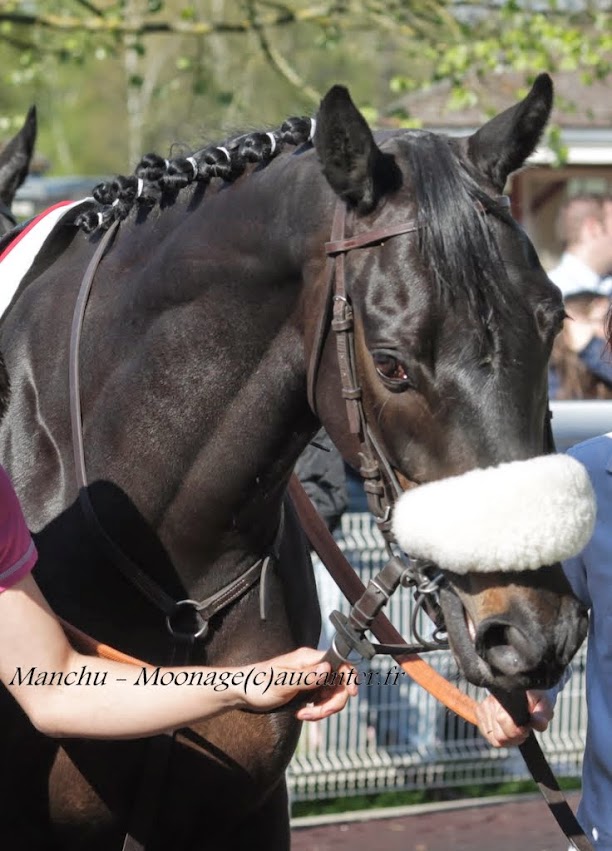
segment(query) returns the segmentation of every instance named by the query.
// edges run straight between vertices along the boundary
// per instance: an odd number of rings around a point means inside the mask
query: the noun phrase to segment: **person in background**
[[[340,521],[348,506],[347,480],[343,458],[325,430],[321,428],[298,459],[294,471],[311,501],[332,533],[339,527]],[[329,620],[329,616],[334,609],[340,608],[343,597],[337,586],[316,554],[313,554],[313,566],[322,618],[322,629],[319,647],[328,648],[334,635],[334,630]]]
[[[555,339],[549,363],[549,397],[556,400],[579,399],[612,399],[612,359],[605,348],[604,323],[610,300],[605,289],[597,291],[585,291],[565,295],[565,306],[568,316],[561,331]]]
[[[549,277],[561,290],[569,318],[554,344],[550,362],[549,381],[549,395],[551,399],[612,398],[612,361],[605,351],[604,321],[610,302],[612,289],[612,196],[583,194],[571,197],[561,208],[558,221],[558,234],[564,248],[560,263],[549,272]]]
[[[82,655],[73,648],[31,574],[37,559],[37,551],[28,529],[17,497],[6,472],[0,466],[0,680],[40,731],[53,737],[132,738],[155,735],[231,709],[271,710],[310,690],[318,689],[316,703],[303,706],[295,713],[300,720],[318,720],[342,709],[350,696],[357,694],[356,686],[345,681],[320,688],[331,668],[317,649],[305,648],[265,661],[239,667],[218,669],[193,666],[160,669],[160,676],[174,669],[201,677],[207,685],[161,688],[152,681],[133,686],[141,669],[128,664]],[[37,675],[54,675],[47,688],[36,686]],[[34,688],[29,675],[30,670],[34,671]],[[78,678],[83,672],[91,676]]]
[[[331,534],[338,529],[342,517],[348,506],[347,482],[343,458],[324,428],[321,428],[302,453],[297,462],[294,471],[311,501],[325,522]],[[312,552],[313,569],[321,614],[321,633],[318,648],[325,651],[331,644],[335,631],[329,619],[331,612],[342,607],[343,597],[339,589],[316,553]],[[325,744],[320,729],[311,726],[308,741],[312,749],[323,748]]]
[[[315,507],[325,521],[329,531],[333,533],[337,528],[348,504],[346,476],[343,458],[325,430],[321,428],[298,459],[294,471]]]

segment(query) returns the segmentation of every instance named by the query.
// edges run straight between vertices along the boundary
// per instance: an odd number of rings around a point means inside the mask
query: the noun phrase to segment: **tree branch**
[[[202,36],[211,34],[248,33],[262,27],[278,27],[300,23],[313,23],[327,26],[335,16],[344,14],[348,11],[342,2],[331,2],[293,11],[286,7],[276,12],[258,16],[254,23],[247,20],[232,22],[222,21],[154,20],[150,18],[135,23],[123,20],[115,16],[105,16],[83,17],[49,13],[0,12],[0,23],[9,23],[19,26],[39,27],[62,32],[110,33],[122,35],[173,34]]]
[[[318,105],[323,95],[305,82],[283,56],[271,43],[267,37],[263,27],[256,19],[255,10],[253,0],[247,0],[246,5],[250,24],[255,33],[261,49],[265,57],[273,69],[311,101]]]
[[[74,0],[77,4],[82,6],[88,11],[96,16],[103,17],[104,12],[88,0]]]

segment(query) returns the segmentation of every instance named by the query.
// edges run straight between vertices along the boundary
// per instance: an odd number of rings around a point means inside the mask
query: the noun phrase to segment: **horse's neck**
[[[223,193],[198,217],[167,209],[155,227],[161,231],[162,218],[170,219],[161,239],[145,225],[122,229],[94,281],[82,337],[81,365],[86,457],[90,481],[111,481],[127,494],[176,561],[184,564],[186,581],[202,572],[201,553],[210,564],[225,567],[224,558],[247,559],[267,546],[277,531],[283,486],[296,458],[317,426],[306,401],[304,335],[305,313],[319,307],[309,296],[325,260],[313,259],[314,223],[323,231],[311,204],[308,223],[301,230],[291,218],[288,205],[275,207],[271,191],[258,195],[249,188],[242,206]],[[42,387],[62,378],[46,404],[45,425],[50,431],[62,430],[62,452],[68,460],[73,451],[65,431],[65,375],[50,378],[43,334],[36,344],[37,383]],[[74,293],[65,287],[64,261],[76,264],[87,243],[78,239],[71,254],[46,271],[43,289],[48,299],[63,297],[62,321],[69,322],[79,281],[72,281]],[[50,460],[49,495],[57,492],[56,464]],[[24,375],[14,383],[16,392],[27,391],[29,379]],[[237,219],[235,225],[226,221],[230,211]],[[66,498],[73,500],[74,490],[70,485]]]
[[[167,431],[175,464],[166,459],[160,478],[173,476],[172,499],[157,507],[160,537],[171,547],[174,541],[183,552],[205,552],[212,560],[225,558],[228,551],[255,554],[273,538],[279,519],[283,486],[297,456],[317,426],[306,402],[302,312],[312,307],[299,266],[290,264],[286,253],[279,255],[274,236],[253,258],[248,233],[245,248],[240,227],[235,227],[232,240],[217,236],[214,251],[215,267],[208,266],[207,251],[202,252],[200,281],[185,284],[196,289],[197,297],[177,312],[176,326],[161,315],[159,322],[163,353],[152,348],[141,355],[142,362],[151,365],[163,358],[166,370],[178,377],[168,388],[166,403],[160,397],[163,389],[155,387],[157,410],[167,409],[177,421],[156,424],[153,430],[157,436]],[[207,219],[200,229],[200,239],[206,245],[212,225]],[[171,263],[181,263],[180,248]],[[128,415],[133,417],[137,409],[131,403]],[[199,572],[202,565],[192,564],[190,571]],[[170,364],[166,352],[177,352]],[[192,423],[188,429],[181,427],[184,422]],[[226,259],[220,267],[219,255]]]
[[[304,409],[296,416],[296,393],[291,385],[294,380],[286,346],[278,339],[271,342],[270,348],[254,372],[241,384],[240,391],[226,404],[224,413],[205,436],[186,473],[182,476],[171,504],[167,507],[160,530],[162,536],[173,540],[178,530],[182,547],[201,552],[227,551],[227,544],[235,550],[256,551],[272,539],[279,521],[282,487],[295,459],[313,429],[312,420]],[[283,369],[287,373],[285,381],[281,380]],[[189,527],[185,526],[185,517],[190,517]]]

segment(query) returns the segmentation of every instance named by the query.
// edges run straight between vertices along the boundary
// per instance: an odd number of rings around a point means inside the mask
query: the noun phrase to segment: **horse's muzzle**
[[[512,612],[507,614],[495,614],[485,618],[471,630],[462,602],[455,591],[447,587],[441,594],[441,602],[447,626],[449,641],[465,677],[476,685],[507,692],[530,689],[548,689],[555,685],[585,638],[588,624],[588,615],[581,603],[572,595],[565,595],[559,606],[557,617],[545,623],[533,614]]]
[[[513,622],[509,618],[494,616],[485,619],[479,624],[475,639],[475,650],[488,667],[496,684],[501,685],[501,681],[509,682],[516,688],[519,682],[523,688],[550,688],[556,683],[582,643],[587,632],[588,616],[586,611],[574,597],[563,603],[564,613],[547,631],[537,621],[520,623]]]

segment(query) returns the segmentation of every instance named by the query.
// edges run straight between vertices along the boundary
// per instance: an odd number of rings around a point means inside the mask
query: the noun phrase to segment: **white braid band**
[[[141,197],[144,186],[144,182],[142,178],[138,178],[137,181],[137,191],[136,196],[137,198]]]
[[[277,144],[275,136],[272,132],[267,132],[266,134],[269,138],[271,142],[271,149],[270,154],[272,154],[276,151]]]
[[[314,137],[316,130],[316,119],[311,117],[310,119],[311,125],[311,129],[308,137],[308,141],[312,141]]]
[[[222,151],[225,155],[229,163],[230,161],[231,163],[231,156],[229,152],[226,148],[222,146],[218,146],[218,150]]]
[[[194,157],[187,157],[187,163],[188,161],[191,165],[194,173],[194,177],[198,177],[199,170],[197,162]]]
[[[593,532],[596,514],[596,501],[589,476],[584,466],[568,455],[552,454],[470,471],[465,474],[421,485],[404,492],[396,503],[393,514],[393,531],[397,541],[404,551],[413,557],[429,559],[442,568],[461,574],[469,572],[501,572],[532,570],[561,561],[575,555],[585,547]]]

